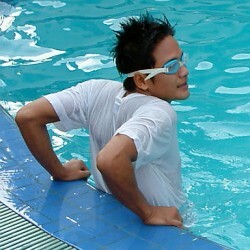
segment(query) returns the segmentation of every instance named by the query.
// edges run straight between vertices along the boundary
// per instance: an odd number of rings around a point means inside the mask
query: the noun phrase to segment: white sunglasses
[[[127,74],[127,77],[133,77],[136,73],[149,74],[145,79],[146,80],[150,79],[151,78],[160,73],[164,73],[168,75],[174,74],[178,72],[179,68],[183,66],[186,66],[187,58],[187,54],[183,52],[180,58],[181,59],[174,59],[169,61],[164,64],[162,68],[145,69],[132,72]]]

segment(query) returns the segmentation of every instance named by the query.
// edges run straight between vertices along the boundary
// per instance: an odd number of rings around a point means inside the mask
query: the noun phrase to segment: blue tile
[[[102,235],[102,234],[118,230],[118,228],[113,226],[105,221],[102,220],[98,218],[94,217],[87,221],[79,222],[79,227],[83,230],[94,236]]]
[[[162,226],[151,226],[145,225],[142,223],[137,223],[128,226],[122,229],[125,230],[125,231],[142,239],[147,240],[153,243],[158,244],[159,242],[163,243],[165,242],[172,241],[175,239],[179,239],[181,232],[180,230],[174,227]]]
[[[95,237],[95,241],[101,245],[105,245],[103,246],[109,245],[118,241],[122,239],[130,237],[130,235],[125,232],[124,232],[120,230],[115,230],[117,231],[112,231]]]
[[[53,195],[46,193],[48,194],[44,197],[39,197],[36,199],[31,200],[26,202],[28,205],[37,210],[41,210],[43,206],[60,206],[62,204],[63,200],[59,197],[58,196],[53,194]]]
[[[51,185],[51,189],[60,196],[61,196],[65,199],[70,199],[74,197],[77,199],[77,197],[79,197],[90,191],[86,188],[86,185],[82,182],[84,181],[78,181],[72,182],[72,186],[70,182],[59,182],[53,181]]]
[[[67,216],[71,216],[71,214],[75,214],[78,210],[74,207],[67,204],[66,204],[62,201],[61,203],[57,204],[50,203],[48,204],[44,203],[44,206],[40,208],[39,212],[52,220],[59,220],[59,219]]]
[[[16,197],[6,190],[2,189],[1,185],[0,187],[0,201],[4,203],[5,205],[9,207],[15,211],[18,211],[20,207],[22,207],[24,205],[23,201],[22,201]]]
[[[119,225],[119,227],[123,227],[133,223],[134,222],[138,223],[140,221],[139,217],[125,207],[120,207],[120,208],[113,211],[111,211],[100,216],[103,220],[107,221],[116,225]]]
[[[75,231],[79,230],[79,228],[76,222],[71,219],[70,217],[66,216],[67,217],[61,216],[54,219],[55,220],[50,220],[50,222],[48,223],[41,224],[42,228],[43,228],[51,233],[62,232]]]
[[[53,234],[59,231],[60,230],[57,222],[53,221],[50,221],[52,222],[42,224],[41,227],[43,229],[51,234]]]
[[[12,193],[20,199],[24,201],[27,201],[35,199],[40,197],[44,197],[45,199],[47,192],[46,187],[44,187],[39,184],[34,184],[36,185],[32,185],[21,187],[18,189],[13,190],[13,192]]]
[[[74,244],[79,248],[83,250],[103,250],[107,249],[102,246],[98,245],[95,241],[95,239],[90,239],[88,240],[80,241],[79,243],[79,241]]]
[[[140,250],[153,250],[160,249],[159,246],[152,244],[148,242],[131,236],[131,237],[123,239],[112,244],[106,247],[109,250],[133,250],[131,249]],[[165,248],[165,250],[167,249],[169,248]],[[172,249],[176,249],[178,248],[174,248]],[[164,249],[163,247],[162,249]]]
[[[169,247],[169,249],[173,249],[176,248],[180,250],[184,250],[189,249],[189,247],[192,243],[194,240],[193,236],[191,234],[185,233],[181,233],[179,236],[171,239],[171,238],[166,239],[161,242],[161,245]],[[198,247],[197,249],[199,249]]]
[[[70,215],[70,218],[74,219],[72,220],[79,222],[77,223],[81,223],[93,218],[95,218],[95,215],[92,213],[93,212],[86,209],[79,209],[79,212],[75,213]]]
[[[77,247],[81,241],[82,245],[85,241],[87,245],[87,241],[88,242],[92,241],[96,248],[101,246],[96,244],[95,244],[93,239],[94,237],[94,236],[85,231],[80,229],[81,228],[74,227],[72,228],[68,228],[64,230],[59,231],[54,233],[55,236],[66,241],[76,245]]]
[[[13,210],[17,212],[18,212],[23,209],[23,208],[27,206],[24,202],[18,199],[18,198],[14,196],[10,193],[5,190],[1,190],[1,187],[0,189],[0,201],[4,203],[7,206]]]
[[[197,239],[192,241],[192,242],[187,249],[188,250],[197,250],[195,249],[204,250],[221,250],[225,249],[224,250],[228,249],[229,250],[229,248],[224,247],[220,245],[210,241],[209,240],[198,237]]]
[[[5,171],[5,175],[4,178],[2,174],[0,174],[2,180],[4,180],[6,177],[7,179],[8,190],[10,190],[12,191],[16,189],[34,184],[35,186],[36,182],[35,180],[31,178],[27,178],[27,175],[22,171],[12,173],[11,174],[9,170],[7,171]]]
[[[6,147],[3,147],[1,144],[0,146],[1,147],[0,154],[0,170],[2,171],[4,169],[8,169],[8,167],[12,167],[17,165],[17,161],[15,159],[11,158],[11,153],[10,155],[9,149],[6,145]]]
[[[37,211],[36,211],[32,209],[29,211],[25,211],[23,215],[30,221],[39,226],[41,226],[47,223],[51,222],[51,220]]]
[[[103,194],[99,192],[93,191],[92,192],[88,192],[73,196],[71,195],[67,195],[67,197],[65,197],[68,201],[75,204],[80,207],[85,208],[89,208],[94,207],[101,204],[106,202],[105,197],[102,197]]]
[[[35,178],[38,183],[45,186],[50,186],[53,181],[52,182],[51,176],[48,172],[43,169],[42,166],[38,165],[40,166],[36,168],[37,172],[35,172],[30,176],[33,178]]]
[[[97,206],[89,208],[92,212],[93,213],[97,216],[103,217],[102,215],[107,213],[111,213],[116,210],[120,208],[121,208],[122,205],[117,201],[108,201],[110,202],[105,202],[101,204],[98,204]]]

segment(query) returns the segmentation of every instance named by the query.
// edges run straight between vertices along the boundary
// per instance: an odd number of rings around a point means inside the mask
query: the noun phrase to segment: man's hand
[[[152,206],[149,204],[139,189],[135,177],[132,162],[136,160],[137,152],[133,140],[125,135],[116,135],[111,140],[98,155],[97,160],[97,166],[113,195],[127,207],[139,216],[145,224],[152,225],[170,225],[182,228],[182,220],[178,210],[174,207]]]
[[[173,207],[153,206],[151,208],[151,214],[148,218],[144,219],[144,223],[150,225],[164,225],[175,226],[181,228],[183,228],[182,219],[177,209],[178,208]]]
[[[56,177],[53,178],[56,180],[60,180],[69,181],[81,179],[87,179],[90,175],[91,174],[87,167],[82,160],[73,159],[68,162],[63,164],[64,169],[63,174],[63,175]]]
[[[56,155],[51,144],[50,137],[47,130],[46,124],[51,123],[58,122],[59,118],[57,114],[50,103],[44,97],[30,103],[19,110],[16,116],[16,122],[29,149],[34,156],[38,161],[51,175],[56,180],[65,180],[69,181],[72,180],[85,179],[91,175],[87,168],[83,161],[74,159],[64,164],[62,164]]]

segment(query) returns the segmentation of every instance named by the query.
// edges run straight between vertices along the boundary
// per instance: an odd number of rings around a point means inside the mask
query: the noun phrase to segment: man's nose
[[[188,76],[189,72],[186,66],[187,65],[182,65],[179,70],[178,74],[180,75],[178,76],[182,78]]]

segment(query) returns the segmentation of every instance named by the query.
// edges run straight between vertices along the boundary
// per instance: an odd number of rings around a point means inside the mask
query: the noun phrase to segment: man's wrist
[[[148,205],[144,206],[141,212],[141,215],[139,215],[142,220],[144,223],[150,219],[153,215],[153,206],[146,204]]]
[[[55,170],[51,173],[50,173],[52,176],[54,180],[67,180],[67,176],[68,176],[66,169],[67,170],[63,165],[62,163],[61,165],[56,168],[56,170]]]

